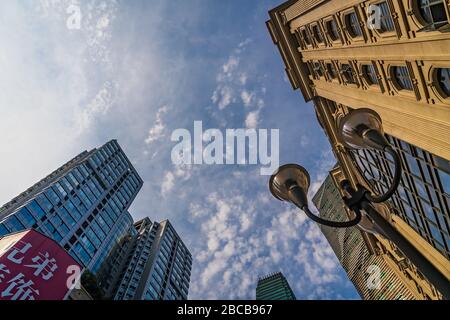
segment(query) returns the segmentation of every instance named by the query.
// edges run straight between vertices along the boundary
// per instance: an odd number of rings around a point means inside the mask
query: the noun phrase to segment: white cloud
[[[194,259],[201,262],[193,272],[193,277],[202,281],[192,282],[191,293],[191,298],[204,297],[207,291],[207,299],[246,299],[253,298],[258,276],[277,271],[283,266],[285,275],[289,275],[293,272],[302,274],[301,279],[290,279],[291,285],[296,285],[297,281],[307,288],[339,282],[338,272],[338,264],[332,251],[317,226],[309,221],[304,214],[291,207],[280,212],[266,209],[267,203],[258,201],[258,197],[248,197],[229,191],[211,193],[204,202],[196,203],[191,213],[193,224],[197,221],[202,223],[202,234],[206,236],[206,240],[204,244],[194,250]],[[314,293],[305,293],[300,298],[318,298],[318,291]],[[247,179],[244,177],[236,176],[232,179]],[[256,220],[258,228],[254,227]]]
[[[234,95],[233,90],[231,87],[227,86],[219,86],[214,92],[212,97],[212,101],[218,105],[219,110],[223,110],[231,104],[234,100]]]
[[[173,173],[169,171],[170,172],[166,172],[162,183],[161,186],[161,194],[164,195],[165,195],[172,190],[175,184],[175,177]]]
[[[255,97],[255,93],[254,92],[250,92],[246,90],[244,90],[241,92],[241,96],[242,102],[243,102],[245,107],[250,107]]]
[[[254,129],[258,127],[259,122],[259,118],[260,112],[258,111],[253,111],[249,113],[248,112],[245,122],[246,128],[250,129]]]
[[[164,123],[162,119],[163,115],[167,113],[169,109],[169,107],[165,105],[158,110],[156,115],[156,119],[154,124],[152,128],[149,129],[148,135],[145,141],[146,144],[151,144],[156,141],[164,137],[164,132],[166,128]]]
[[[17,1],[0,1],[0,18],[2,25],[0,36],[4,44],[0,53],[0,62],[2,69],[0,76],[0,86],[2,90],[0,97],[0,112],[2,116],[2,133],[0,140],[2,147],[2,164],[0,171],[3,180],[9,182],[0,186],[0,201],[6,202],[24,190],[81,151],[92,147],[93,137],[88,138],[85,134],[96,122],[111,110],[116,97],[116,82],[109,77],[112,66],[107,63],[109,38],[99,38],[89,27],[98,17],[96,6],[84,8],[86,18],[83,30],[72,32],[66,28],[66,10],[68,1],[37,1],[32,3]],[[116,10],[115,2],[108,2],[103,11],[103,15]],[[112,23],[104,29],[104,34],[110,34]],[[103,59],[96,59],[100,51]]]
[[[103,86],[89,104],[78,115],[78,122],[77,126],[79,134],[83,133],[87,129],[92,125],[92,124],[98,117],[105,116],[112,106],[114,102],[115,87],[112,83],[108,81]]]

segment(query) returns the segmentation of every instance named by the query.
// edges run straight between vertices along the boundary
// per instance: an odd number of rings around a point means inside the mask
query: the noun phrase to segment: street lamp
[[[273,196],[279,200],[293,203],[315,222],[325,226],[337,228],[346,228],[358,225],[362,219],[362,211],[374,223],[384,236],[394,243],[397,247],[442,294],[445,299],[450,299],[450,283],[446,276],[436,267],[374,208],[373,203],[379,203],[384,202],[391,198],[399,186],[402,171],[400,157],[385,138],[380,116],[371,109],[357,109],[346,115],[342,120],[339,126],[339,134],[341,142],[349,149],[373,149],[388,153],[392,156],[395,166],[393,180],[387,191],[380,195],[374,195],[359,183],[355,191],[347,179],[340,184],[349,196],[343,199],[345,204],[356,215],[352,220],[343,222],[325,220],[313,214],[308,207],[307,193],[310,183],[309,173],[302,167],[295,164],[289,164],[281,167],[270,177],[269,187]]]

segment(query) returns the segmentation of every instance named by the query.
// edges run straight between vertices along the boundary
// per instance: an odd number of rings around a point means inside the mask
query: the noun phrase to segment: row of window
[[[450,222],[448,216],[450,204],[450,165],[446,161],[434,156],[419,148],[409,145],[403,141],[388,136],[392,144],[401,156],[402,160],[403,173],[400,185],[395,195],[391,200],[399,215],[425,239],[446,257],[450,258]],[[376,191],[381,193],[387,190],[389,182],[380,177],[388,177],[392,178],[393,164],[391,159],[386,158],[384,154],[365,151],[354,152],[354,157],[358,167],[364,176],[371,181]]]
[[[311,23],[310,25],[299,28],[295,33],[295,37],[298,47],[306,49],[312,46],[314,41],[319,45],[323,45],[329,42],[343,41],[344,37],[338,24],[338,20],[336,17],[324,18],[323,26],[319,22]],[[426,28],[426,30],[437,30],[442,27],[448,25],[448,18],[445,6],[444,0],[415,0],[413,4],[414,11],[412,11]],[[376,30],[380,34],[389,33],[395,31],[395,26],[389,1],[382,1],[377,3],[373,4],[379,13],[379,23],[375,23],[370,27]],[[343,20],[342,22],[344,31],[352,38],[363,38],[363,33],[362,26],[366,24],[355,9],[343,12]]]
[[[326,74],[330,80],[337,79],[340,75],[344,83],[349,84],[358,84],[358,78],[359,74],[350,63],[341,63],[338,70],[334,62],[329,62],[325,63],[317,61],[310,65],[313,74],[318,78],[324,77]],[[392,65],[389,69],[390,78],[396,89],[399,90],[413,91],[414,89],[413,80],[407,65]],[[433,74],[434,85],[439,88],[438,92],[441,92],[442,98],[446,99],[450,97],[450,67],[448,68],[435,68]],[[374,64],[362,64],[360,68],[363,80],[370,86],[379,86],[380,73]]]

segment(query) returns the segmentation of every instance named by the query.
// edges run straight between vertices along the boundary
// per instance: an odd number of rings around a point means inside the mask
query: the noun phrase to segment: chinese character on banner
[[[1,298],[10,298],[10,300],[35,300],[35,295],[39,295],[39,291],[33,288],[34,283],[32,280],[26,281],[24,274],[20,273],[12,279],[8,281],[9,285],[6,290],[1,293]]]
[[[82,268],[70,254],[55,240],[33,229],[29,229],[24,231],[4,236],[0,236],[0,300],[65,300],[73,289],[69,284],[73,282],[69,281],[72,274],[67,271],[74,267],[81,270]]]
[[[25,243],[21,241],[19,241],[8,256],[7,259],[16,264],[22,264],[22,263],[27,252],[33,246],[29,243]],[[19,243],[22,247],[20,249],[16,247]]]
[[[48,252],[44,253],[46,254],[39,253],[39,255],[32,258],[32,262],[36,264],[28,265],[24,265],[27,267],[36,269],[34,273],[34,276],[40,276],[46,281],[53,277],[54,272],[56,271],[58,267],[54,258],[50,258],[50,256]]]
[[[3,264],[0,264],[0,283],[2,283],[2,282],[5,278],[5,274],[10,274],[10,270]]]

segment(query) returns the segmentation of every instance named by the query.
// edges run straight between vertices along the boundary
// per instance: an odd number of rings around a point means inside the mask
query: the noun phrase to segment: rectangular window
[[[90,207],[92,206],[92,202],[91,201],[83,190],[80,189],[78,194],[79,194],[80,197],[83,202],[86,206],[86,207]]]
[[[28,204],[28,208],[29,210],[33,215],[35,217],[38,219],[40,219],[46,215],[46,214],[36,201],[37,200],[34,200]]]
[[[380,27],[381,27],[380,31],[383,32],[395,31],[394,24],[387,2],[382,2],[378,4],[377,5],[381,12],[381,18],[380,16],[381,22]]]
[[[16,214],[17,216],[22,222],[25,226],[26,228],[30,228],[34,226],[36,224],[36,220],[33,217],[29,211],[26,207],[22,207]]]
[[[59,211],[61,215],[65,221],[69,226],[70,227],[74,226],[76,223],[74,219],[69,213],[65,207],[61,207],[59,210]]]
[[[69,213],[75,220],[79,220],[82,216],[81,214],[72,201],[69,200],[66,204],[66,208]]]
[[[73,186],[72,185],[66,177],[65,177],[61,179],[61,181],[65,188],[70,192],[73,190]]]
[[[12,232],[14,232],[21,231],[25,229],[25,226],[18,220],[16,216],[12,215],[14,216],[9,217],[4,223],[7,228]]]
[[[62,198],[66,197],[67,195],[67,193],[61,185],[60,182],[57,182],[55,185],[56,189],[59,191],[62,196]]]
[[[8,234],[11,232],[2,224],[0,224],[0,236],[3,236]]]
[[[55,191],[51,188],[49,188],[45,193],[48,198],[55,206],[59,205],[61,202],[61,200]]]

